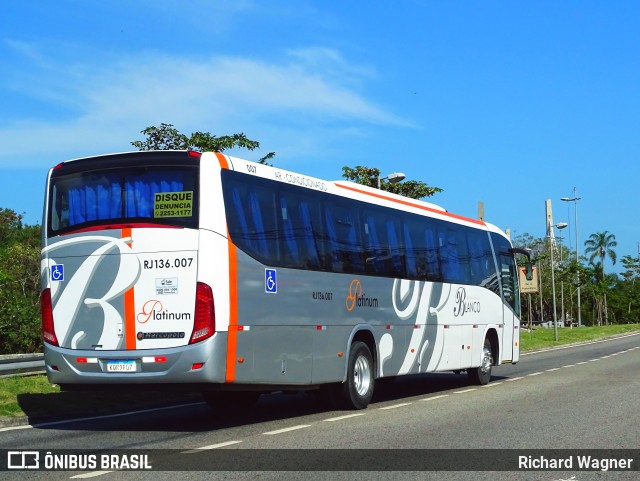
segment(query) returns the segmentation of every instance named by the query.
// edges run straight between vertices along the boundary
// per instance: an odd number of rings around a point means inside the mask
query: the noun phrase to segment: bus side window
[[[301,230],[292,218],[292,209],[288,209],[288,203],[286,197],[282,196],[280,199],[280,206],[283,229],[283,233],[286,255],[284,259],[285,265],[290,265],[293,267],[299,267],[300,261],[300,257],[296,237],[296,231]]]
[[[364,266],[362,256],[362,247],[359,241],[356,229],[356,223],[355,214],[350,209],[335,205],[328,202],[325,207],[326,225],[329,238],[329,242],[333,253],[334,269],[340,272],[345,272],[358,273],[363,272]]]
[[[499,263],[504,299],[512,308],[516,309],[515,274],[516,271],[511,256],[500,253],[499,258]]]
[[[316,233],[313,227],[312,219],[307,202],[301,201],[298,208],[302,225],[302,234],[306,248],[306,267],[313,269],[320,269],[320,254],[318,248],[317,238],[320,237]]]
[[[396,223],[391,219],[387,219],[386,224],[387,236],[389,247],[390,261],[390,270],[385,274],[395,277],[405,277],[405,272],[403,258],[396,228]]]
[[[435,232],[435,229],[430,226],[426,228],[424,232],[425,246],[426,270],[427,268],[426,276],[428,280],[438,281],[442,281],[442,275],[439,258],[439,248]]]
[[[463,279],[463,272],[458,251],[458,243],[456,231],[451,228],[445,228],[447,229],[439,232],[440,247],[440,251],[442,259],[442,269],[445,282],[461,282]]]
[[[325,220],[325,226],[327,235],[326,239],[326,243],[324,251],[328,253],[325,258],[325,264],[327,265],[328,271],[334,269],[339,272],[341,271],[341,264],[339,264],[339,252],[337,236],[332,213],[331,211],[331,207],[328,203],[324,208]]]
[[[256,241],[258,254],[263,257],[267,257],[269,253],[267,246],[267,242],[266,238],[267,234],[265,230],[261,208],[257,192],[252,190],[249,195],[249,203],[254,227],[253,234]]]
[[[374,216],[369,214],[364,225],[364,230],[366,238],[365,263],[365,268],[367,272],[377,273],[382,274],[383,266],[382,256],[384,255],[381,243],[380,242]]]
[[[249,234],[249,229],[243,203],[241,202],[240,193],[237,187],[234,186],[232,190],[233,207],[236,215],[234,216],[229,216],[229,226],[231,237],[238,245],[246,247],[249,251],[253,251],[253,245],[251,237]],[[238,226],[231,226],[237,222]],[[237,232],[238,228],[240,232]]]
[[[418,278],[417,255],[414,249],[409,226],[408,222],[406,220],[403,224],[404,241],[406,253],[406,260],[407,278]]]

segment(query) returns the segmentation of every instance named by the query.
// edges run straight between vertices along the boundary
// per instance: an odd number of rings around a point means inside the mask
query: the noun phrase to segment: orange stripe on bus
[[[218,152],[215,153],[215,154],[219,161],[221,168],[225,169],[229,169],[229,168],[226,156]]]
[[[134,287],[132,287],[124,293],[124,311],[125,323],[124,327],[125,335],[125,347],[129,350],[134,350],[137,346],[135,328],[135,302]],[[132,228],[122,228],[122,238],[132,238]],[[128,244],[131,248],[132,241]]]
[[[238,306],[237,273],[237,264],[236,247],[232,244],[228,233],[228,249],[229,271],[229,304],[230,308],[229,317],[228,336],[226,364],[227,368],[225,382],[234,382],[235,378],[235,371],[237,347]]]
[[[134,287],[132,287],[124,293],[125,323],[125,343],[126,349],[133,350],[137,348],[135,328],[135,302]]]
[[[442,215],[477,224],[485,226],[484,221],[463,216],[436,209],[406,201],[389,197],[382,194],[374,193],[349,186],[339,184],[335,184],[337,187],[366,195],[371,196],[408,206]]]

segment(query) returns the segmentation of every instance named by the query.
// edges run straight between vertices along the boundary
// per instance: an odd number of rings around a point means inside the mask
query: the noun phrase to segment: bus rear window
[[[142,224],[152,224],[192,228],[198,228],[198,169],[194,166],[159,166],[148,165],[141,167],[126,167],[95,169],[80,171],[76,168],[68,173],[54,171],[51,178],[48,227],[49,235],[57,235],[76,230],[93,227],[125,224],[129,225]]]

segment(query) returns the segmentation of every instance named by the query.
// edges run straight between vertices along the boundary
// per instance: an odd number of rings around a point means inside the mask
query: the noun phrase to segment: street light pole
[[[381,181],[383,180],[387,180],[391,183],[397,183],[402,181],[406,177],[404,173],[399,172],[395,172],[383,177],[382,178],[379,174],[377,177],[377,188],[381,190]]]
[[[562,278],[561,280],[561,321],[564,325],[566,324],[566,320],[564,302],[564,283]],[[560,263],[563,268],[564,268],[563,261],[563,237],[559,237],[558,239],[560,242]]]
[[[556,296],[555,283],[554,253],[555,245],[555,236],[553,230],[556,226],[559,230],[564,228],[568,225],[565,223],[559,223],[555,225],[550,225],[551,232],[549,233],[550,257],[551,264],[552,284],[553,309],[554,331],[554,335],[555,341],[558,341],[557,314]]]
[[[579,244],[578,239],[578,216],[577,203],[582,197],[577,197],[576,190],[576,186],[573,189],[573,197],[564,197],[559,200],[569,202],[574,202],[575,222],[576,250],[576,260],[578,266],[579,264],[579,252],[578,248]],[[581,319],[581,308],[580,285],[580,274],[578,270],[577,274],[578,278],[577,295],[578,322],[578,327],[582,326]]]
[[[554,332],[554,337],[555,341],[558,341],[557,314],[556,307],[555,275],[554,264],[554,257],[553,253],[554,249],[553,242],[553,236],[549,236],[550,256],[551,265],[552,283],[553,310]],[[550,227],[553,229],[553,226]]]

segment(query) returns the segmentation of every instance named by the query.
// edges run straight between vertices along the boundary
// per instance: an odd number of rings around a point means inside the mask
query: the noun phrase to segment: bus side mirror
[[[531,281],[533,278],[533,266],[531,262],[527,262],[525,265],[525,276],[526,280]]]

